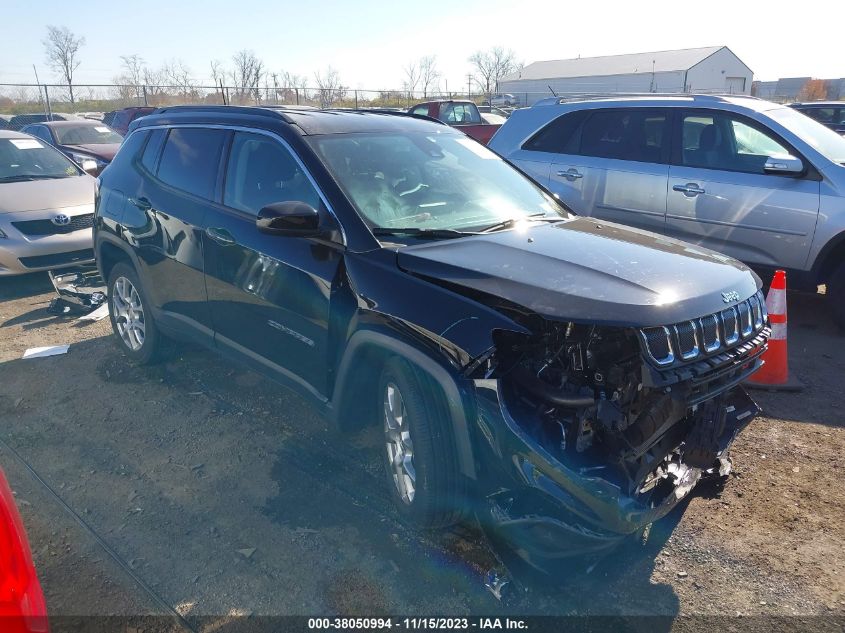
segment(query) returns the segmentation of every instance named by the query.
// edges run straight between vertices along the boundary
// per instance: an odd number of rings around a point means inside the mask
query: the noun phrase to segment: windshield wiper
[[[407,235],[423,239],[447,239],[461,237],[478,234],[471,232],[466,232],[453,229],[432,229],[416,227],[398,227],[394,228],[382,227],[371,229],[375,236]]]
[[[481,229],[479,233],[486,233],[511,228],[521,221],[528,219],[533,219],[536,221],[559,221],[564,218],[558,217],[548,217],[546,213],[538,213],[516,218],[511,218],[488,226]]]
[[[0,177],[0,182],[33,181],[31,180],[46,179],[60,179],[68,176],[62,175],[54,175],[32,174],[18,174],[15,175]]]

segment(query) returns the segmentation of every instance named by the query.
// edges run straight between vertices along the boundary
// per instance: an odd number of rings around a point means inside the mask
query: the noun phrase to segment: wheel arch
[[[816,283],[827,283],[831,275],[839,263],[845,261],[845,231],[842,231],[831,239],[822,249],[817,258],[814,267]]]
[[[140,273],[138,264],[130,250],[125,247],[121,241],[109,239],[102,239],[97,242],[95,254],[98,268],[103,279],[107,281],[111,271],[118,262],[125,262],[132,266],[139,275]]]
[[[362,426],[361,420],[367,420],[371,401],[361,396],[378,384],[381,373],[380,369],[387,358],[399,356],[430,377],[441,390],[451,417],[451,427],[458,455],[460,473],[471,479],[476,479],[476,465],[472,447],[467,409],[470,404],[469,395],[461,386],[456,375],[435,358],[411,343],[382,332],[371,330],[360,330],[351,337],[339,365],[330,407],[330,416],[340,428],[350,430]],[[377,367],[379,371],[369,372],[361,371],[365,367]]]

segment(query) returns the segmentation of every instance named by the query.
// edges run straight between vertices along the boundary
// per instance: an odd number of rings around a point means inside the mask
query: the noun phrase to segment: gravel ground
[[[0,461],[18,495],[52,616],[161,614],[160,630],[178,629],[184,621],[202,630],[225,630],[226,619],[236,615],[541,614],[564,615],[666,616],[665,620],[641,619],[639,630],[692,630],[704,626],[698,616],[732,616],[722,628],[842,630],[845,618],[845,338],[834,329],[821,296],[790,294],[790,359],[792,372],[808,386],[801,394],[753,392],[765,411],[734,443],[735,472],[723,490],[704,489],[654,528],[645,547],[635,544],[589,571],[577,569],[557,587],[529,584],[529,591],[500,604],[483,587],[482,576],[497,561],[481,536],[469,525],[441,533],[421,533],[401,524],[389,506],[374,432],[340,436],[301,399],[246,369],[226,364],[207,351],[181,346],[162,363],[146,369],[129,365],[111,340],[108,320],[84,326],[71,318],[50,316],[45,309],[53,293],[46,275],[0,280],[0,448]],[[21,361],[25,348],[70,343],[68,355]]]

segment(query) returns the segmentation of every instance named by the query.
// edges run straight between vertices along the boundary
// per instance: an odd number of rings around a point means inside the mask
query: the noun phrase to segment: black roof
[[[413,131],[431,131],[434,125],[441,129],[448,126],[436,120],[412,115],[402,112],[355,110],[327,110],[275,107],[217,106],[176,106],[157,109],[150,117],[145,117],[141,126],[165,119],[174,123],[180,120],[186,122],[190,119],[200,119],[205,123],[211,122],[217,117],[225,118],[226,122],[232,123],[236,119],[269,119],[294,125],[303,135],[313,135],[366,132]]]

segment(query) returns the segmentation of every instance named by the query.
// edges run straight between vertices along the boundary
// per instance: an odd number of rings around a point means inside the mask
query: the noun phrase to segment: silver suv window
[[[787,128],[829,160],[845,166],[845,138],[829,128],[791,108],[784,107],[775,109],[765,112],[771,118]]]

